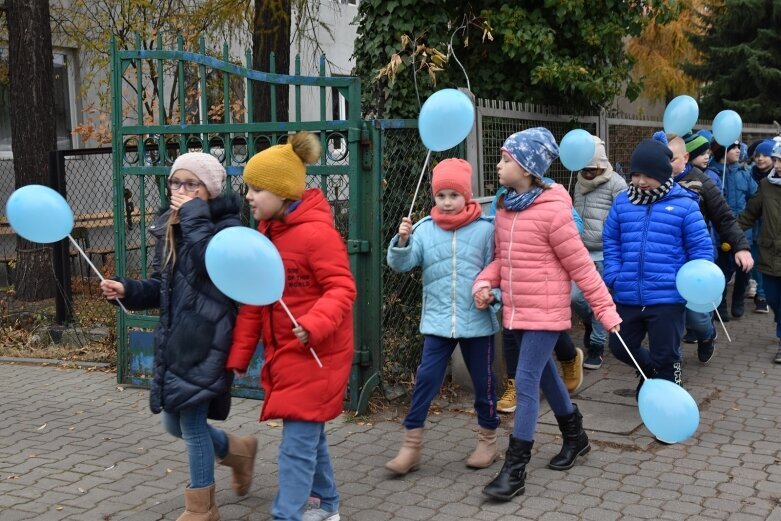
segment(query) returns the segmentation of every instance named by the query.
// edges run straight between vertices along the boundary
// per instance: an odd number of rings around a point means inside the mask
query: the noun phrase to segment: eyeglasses
[[[203,184],[202,182],[198,181],[189,180],[184,182],[178,179],[174,178],[173,179],[169,179],[168,184],[172,192],[173,191],[177,191],[184,186],[186,192],[194,192],[198,190]]]

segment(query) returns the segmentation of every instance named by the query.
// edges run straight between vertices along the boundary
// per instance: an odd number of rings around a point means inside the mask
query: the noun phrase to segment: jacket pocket
[[[206,359],[211,349],[213,339],[215,332],[215,324],[194,313],[183,313],[177,322],[172,328],[166,344],[165,353],[168,365],[180,371],[185,371],[197,365]]]

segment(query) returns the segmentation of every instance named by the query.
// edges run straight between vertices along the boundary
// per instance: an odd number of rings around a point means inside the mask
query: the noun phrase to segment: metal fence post
[[[55,280],[57,285],[55,296],[56,311],[55,318],[56,323],[61,325],[73,321],[71,281],[69,259],[69,242],[66,238],[53,244],[53,259]],[[64,154],[57,151],[49,151],[49,185],[66,199],[65,173]]]

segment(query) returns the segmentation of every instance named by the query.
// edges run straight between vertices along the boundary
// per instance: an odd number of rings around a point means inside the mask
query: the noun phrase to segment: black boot
[[[526,474],[525,469],[530,460],[533,441],[525,441],[510,436],[510,443],[505,456],[505,461],[498,475],[483,489],[483,493],[489,497],[503,501],[509,501],[515,496],[524,493],[525,487],[525,480]]]
[[[587,435],[583,429],[582,422],[582,416],[577,407],[577,405],[573,404],[574,411],[568,415],[564,416],[556,416],[562,435],[563,445],[560,453],[551,460],[548,466],[554,470],[566,470],[573,467],[577,456],[587,454],[590,450],[590,445]]]

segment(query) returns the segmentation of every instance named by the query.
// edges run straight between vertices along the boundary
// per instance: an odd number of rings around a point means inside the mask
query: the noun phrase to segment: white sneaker
[[[318,508],[305,511],[302,517],[302,521],[340,521],[340,516],[338,512],[329,512],[322,509]]]
[[[754,279],[750,279],[749,282],[748,286],[745,293],[745,298],[752,299],[756,296],[757,288],[757,283]]]

